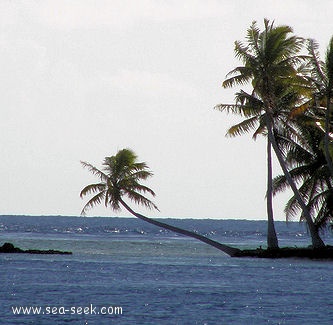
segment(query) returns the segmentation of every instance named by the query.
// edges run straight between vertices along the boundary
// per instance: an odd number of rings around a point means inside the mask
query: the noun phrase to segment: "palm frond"
[[[254,117],[247,119],[229,128],[227,132],[227,136],[233,137],[241,135],[245,133],[248,133],[257,127],[258,123],[258,116],[254,116]]]
[[[252,63],[252,64],[256,61],[256,57],[253,54],[250,47],[249,46],[245,46],[241,41],[235,41],[234,45],[234,49],[235,57],[239,59],[245,63]],[[241,68],[245,68],[247,67],[243,67]]]
[[[244,106],[245,116],[250,116],[257,115],[262,111],[264,110],[264,104],[261,99],[257,98],[254,94],[250,94],[244,91],[245,90],[241,90],[235,94],[235,99],[236,103],[241,105]]]
[[[254,48],[257,50],[256,53],[257,55],[259,52],[258,42],[260,35],[260,29],[257,24],[257,21],[253,21],[250,27],[247,31],[247,35],[246,37],[248,44],[252,47],[250,48]],[[266,24],[266,19],[265,21],[265,26]]]
[[[329,45],[326,52],[326,58],[325,62],[326,74],[328,81],[328,89],[329,91],[333,91],[333,50],[333,36],[330,40]]]
[[[139,205],[142,205],[149,209],[155,209],[159,211],[158,207],[150,200],[145,197],[137,192],[129,190],[125,192],[128,198],[134,202]]]
[[[293,220],[299,216],[302,210],[295,196],[292,196],[288,201],[286,204],[284,211],[286,215],[286,220],[289,221]]]
[[[262,135],[266,136],[267,134],[267,128],[265,124],[265,123],[262,122],[262,115],[259,119],[259,125],[258,127],[253,134],[252,138],[255,140],[256,140],[258,135]]]
[[[153,196],[155,196],[156,195],[154,191],[148,187],[137,182],[135,179],[127,178],[128,179],[123,179],[120,181],[119,181],[118,185],[121,189],[121,191],[125,193],[129,191],[132,192],[134,191],[140,193],[140,192],[144,193],[148,193]]]
[[[236,85],[244,85],[248,84],[251,79],[251,74],[243,73],[248,70],[250,70],[244,67],[238,67],[228,74],[227,76],[232,75],[234,75],[233,76],[223,81],[222,86],[224,88],[231,88],[235,86]],[[235,73],[238,72],[238,74]]]
[[[84,196],[89,195],[93,193],[100,192],[104,191],[106,187],[105,184],[106,183],[99,183],[95,184],[91,184],[84,187],[80,193],[80,197],[83,198]]]
[[[108,178],[108,176],[103,172],[91,164],[83,161],[81,161],[81,163],[84,168],[88,168],[89,171],[94,175],[100,178],[102,182],[103,181],[106,181]]]
[[[326,77],[323,71],[323,62],[320,60],[319,55],[319,50],[318,52],[319,47],[318,43],[314,40],[309,38],[308,43],[308,47],[307,45],[310,57],[309,55],[309,63],[311,67],[311,73],[317,82],[319,81],[318,85],[321,88],[319,85],[323,85],[326,84]]]
[[[81,215],[86,215],[86,212],[90,209],[96,206],[101,204],[104,200],[105,196],[105,191],[101,191],[103,192],[100,192],[90,199],[84,206],[81,212]]]
[[[286,175],[279,175],[275,177],[274,176],[273,183],[273,195],[275,195],[281,192],[284,192],[290,185],[287,180],[285,176]]]
[[[243,110],[245,109],[244,105],[232,104],[218,104],[213,108],[222,112],[230,113],[239,115],[243,115]]]
[[[138,171],[133,172],[131,175],[132,178],[138,180],[145,180],[153,176],[153,173],[151,171],[139,169],[135,169]]]

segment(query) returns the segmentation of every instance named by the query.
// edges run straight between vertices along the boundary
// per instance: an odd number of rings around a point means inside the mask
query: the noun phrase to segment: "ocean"
[[[23,249],[50,249],[72,251],[73,255],[0,254],[1,291],[0,324],[156,324],[208,324],[248,324],[322,324],[333,324],[333,261],[324,261],[301,259],[273,259],[231,258],[220,251],[201,242],[166,231],[133,218],[111,218],[48,216],[0,216],[0,244],[10,242]],[[167,223],[200,233],[220,242],[242,248],[254,248],[266,245],[266,221],[228,220],[163,219]],[[276,222],[280,246],[306,246],[310,244],[310,239],[304,225],[297,223]],[[333,236],[329,232],[322,235],[326,243],[333,244]]]

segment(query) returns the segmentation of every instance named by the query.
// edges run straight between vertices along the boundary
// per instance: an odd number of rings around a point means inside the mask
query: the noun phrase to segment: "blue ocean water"
[[[1,292],[0,324],[203,324],[333,324],[333,261],[314,261],[303,259],[281,259],[277,260],[241,258],[231,258],[218,250],[198,241],[175,234],[131,218],[93,218],[50,216],[0,216],[0,244],[11,242],[24,249],[51,249],[72,251],[74,255],[50,255],[0,254]],[[204,234],[215,240],[242,248],[265,247],[266,221],[226,220],[170,220],[163,220],[174,225]],[[311,243],[304,224],[278,222],[276,226],[281,246],[306,246]],[[324,234],[325,243],[333,243],[332,234]],[[26,309],[17,314],[20,307],[41,309]]]

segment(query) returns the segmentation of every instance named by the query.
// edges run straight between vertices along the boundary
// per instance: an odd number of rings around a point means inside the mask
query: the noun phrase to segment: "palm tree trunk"
[[[267,123],[268,137],[272,144],[273,149],[276,155],[280,165],[287,180],[298,202],[301,207],[304,217],[306,220],[311,237],[312,243],[313,248],[320,248],[326,246],[320,237],[318,229],[315,225],[310,214],[309,210],[306,205],[298,190],[296,185],[291,176],[287,168],[281,152],[276,142],[275,137],[272,130],[272,126],[271,117],[267,115],[266,120],[267,118]]]
[[[331,108],[331,92],[329,89],[327,96],[327,105],[325,117],[325,135],[324,139],[325,155],[327,163],[331,175],[333,178],[333,165],[331,156],[329,148],[330,140],[330,128]]]
[[[268,249],[275,249],[279,248],[277,236],[274,224],[273,211],[273,195],[272,168],[272,161],[271,142],[268,138],[267,143],[267,195],[266,193],[267,207],[268,226],[267,233],[267,245]]]
[[[121,199],[120,198],[120,202],[126,210],[136,217],[151,224],[155,225],[159,227],[164,228],[177,233],[197,239],[222,251],[232,257],[235,256],[240,253],[240,249],[225,245],[210,239],[206,237],[190,231],[166,224],[165,223],[148,218],[138,213],[137,213],[133,210]]]

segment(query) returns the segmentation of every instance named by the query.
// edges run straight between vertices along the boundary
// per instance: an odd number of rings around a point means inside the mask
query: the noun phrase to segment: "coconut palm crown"
[[[131,149],[122,149],[114,156],[104,158],[103,167],[101,170],[86,162],[81,162],[82,166],[100,179],[99,183],[92,184],[88,185],[81,191],[80,196],[82,198],[87,195],[94,194],[94,196],[86,203],[81,212],[84,216],[89,209],[104,202],[106,207],[110,206],[115,212],[121,209],[122,196],[126,196],[132,201],[151,209],[158,209],[154,203],[142,194],[148,193],[153,196],[155,196],[154,191],[140,183],[141,180],[145,180],[154,175],[152,174],[145,162],[137,162],[137,156]]]

